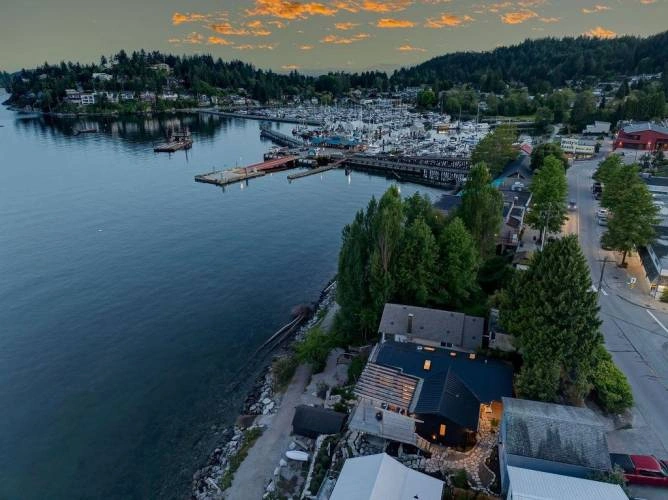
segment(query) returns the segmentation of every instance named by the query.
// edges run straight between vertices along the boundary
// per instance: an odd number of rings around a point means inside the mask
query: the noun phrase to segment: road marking
[[[608,294],[602,287],[601,292],[606,296],[608,296]]]
[[[592,284],[591,287],[592,291],[594,292],[598,292],[598,290],[596,286]],[[601,290],[601,294],[602,292],[604,296],[608,296],[608,294],[602,287]]]
[[[651,311],[647,310],[646,311],[662,329],[667,333],[668,333],[668,328],[661,323]]]

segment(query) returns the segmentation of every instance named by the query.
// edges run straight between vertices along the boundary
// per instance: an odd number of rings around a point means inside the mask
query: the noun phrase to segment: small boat
[[[297,461],[306,462],[309,460],[309,455],[307,452],[296,450],[288,450],[285,454],[287,458],[293,460]]]
[[[89,128],[75,129],[74,134],[76,135],[90,133],[97,133],[99,129],[92,127]]]

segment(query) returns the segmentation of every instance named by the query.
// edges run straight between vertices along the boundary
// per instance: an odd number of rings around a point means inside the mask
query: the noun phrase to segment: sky
[[[0,7],[0,69],[10,71],[63,61],[94,62],[119,50],[157,50],[178,54],[208,53],[226,60],[238,59],[281,72],[297,69],[308,74],[335,70],[356,71],[370,69],[392,70],[398,67],[413,65],[445,53],[463,50],[487,50],[533,38],[587,35],[607,38],[625,34],[648,35],[665,30],[668,17],[668,0],[515,0],[509,1],[417,0],[44,0],[2,0]]]

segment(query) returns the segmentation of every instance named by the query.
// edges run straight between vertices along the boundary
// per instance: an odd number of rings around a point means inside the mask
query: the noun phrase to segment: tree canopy
[[[531,169],[535,171],[542,166],[547,156],[552,156],[559,160],[562,163],[564,170],[568,169],[569,165],[568,159],[559,145],[553,142],[547,142],[534,147],[531,156]]]
[[[532,210],[527,214],[526,221],[531,227],[541,230],[541,242],[547,232],[559,232],[566,218],[566,199],[568,188],[565,172],[562,162],[554,156],[550,155],[545,158],[541,166],[533,177],[530,188],[532,193]]]
[[[518,135],[517,130],[515,126],[505,124],[498,127],[478,142],[472,154],[472,164],[485,163],[493,177],[499,174],[508,163],[517,158],[518,150],[512,145],[516,142]]]

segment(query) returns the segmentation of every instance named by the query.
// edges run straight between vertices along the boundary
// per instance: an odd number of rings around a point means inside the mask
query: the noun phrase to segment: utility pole
[[[605,267],[608,261],[608,257],[607,256],[601,261],[602,263],[601,271],[598,283],[597,292],[597,296],[600,296]]]

